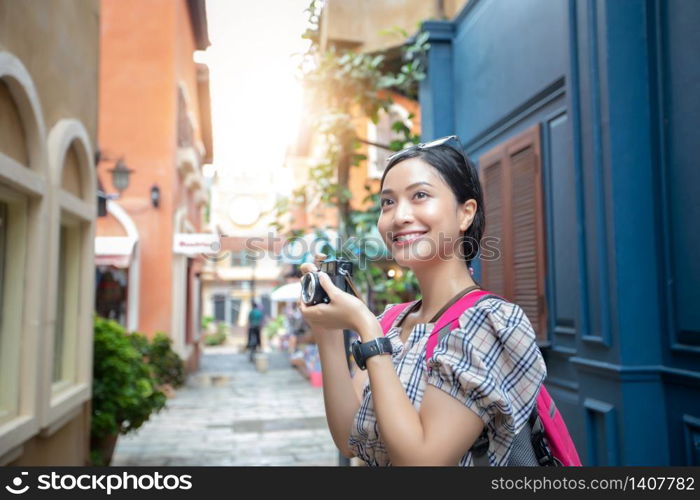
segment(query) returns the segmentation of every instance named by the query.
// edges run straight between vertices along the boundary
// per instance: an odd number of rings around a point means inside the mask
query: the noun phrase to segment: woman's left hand
[[[300,310],[306,322],[315,330],[346,329],[358,331],[368,316],[375,317],[361,300],[353,295],[345,292],[336,286],[325,272],[319,272],[319,281],[331,301],[327,304],[322,303],[311,306],[306,305],[300,299]]]

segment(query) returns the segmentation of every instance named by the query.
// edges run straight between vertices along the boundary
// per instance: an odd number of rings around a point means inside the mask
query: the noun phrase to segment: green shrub
[[[218,345],[223,344],[226,339],[226,333],[219,331],[215,332],[217,333],[209,334],[205,335],[204,339],[204,343],[209,346]]]
[[[203,316],[202,319],[201,325],[202,329],[206,330],[208,328],[209,324],[215,321],[213,317],[211,316]]]
[[[228,334],[227,332],[228,328],[225,322],[220,322],[216,324],[217,333],[205,334],[203,341],[204,340],[205,345],[211,346],[216,345],[220,345],[224,343]]]
[[[270,340],[281,331],[284,327],[284,315],[280,315],[269,321],[266,325],[264,329],[267,339]]]
[[[172,348],[172,340],[164,332],[157,332],[151,342],[144,334],[133,332],[127,335],[132,344],[142,355],[147,362],[152,366],[156,380],[157,386],[168,384],[174,387],[181,387],[185,382],[185,366],[183,361],[179,356]]]
[[[144,334],[137,332],[133,332],[129,333],[125,332],[125,334],[131,343],[134,348],[141,354],[143,358],[147,361],[150,354],[150,349],[151,349],[149,340]]]
[[[151,414],[163,408],[166,402],[166,395],[157,389],[158,381],[153,368],[144,357],[144,350],[148,350],[148,340],[141,334],[128,335],[122,326],[113,321],[96,317],[94,324],[94,352],[91,439],[94,447],[97,442],[107,436],[117,434],[126,434],[137,429],[150,418]]]
[[[224,336],[225,337],[228,333],[228,326],[226,323],[222,322],[218,322],[216,325],[217,333]]]
[[[179,387],[183,385],[186,379],[184,362],[172,348],[172,339],[162,332],[157,332],[150,346],[148,357],[150,363],[153,367],[159,384],[169,384],[174,387]]]

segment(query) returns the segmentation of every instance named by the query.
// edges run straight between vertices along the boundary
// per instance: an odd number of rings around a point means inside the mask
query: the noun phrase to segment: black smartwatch
[[[366,371],[366,360],[373,356],[383,354],[392,354],[393,352],[391,343],[389,339],[385,337],[379,337],[367,343],[363,343],[357,340],[351,345],[351,350],[356,363],[359,368]]]

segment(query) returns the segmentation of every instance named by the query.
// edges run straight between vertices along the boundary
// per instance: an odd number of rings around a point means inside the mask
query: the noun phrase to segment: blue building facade
[[[507,187],[489,180],[485,188],[488,225],[510,209],[511,244],[502,255],[512,268],[510,290],[517,299],[527,269],[537,269],[543,292],[532,300],[533,315],[542,314],[538,334],[548,367],[547,387],[561,409],[585,465],[700,465],[700,201],[700,29],[700,2],[689,0],[471,0],[454,21],[429,21],[422,26],[430,35],[427,77],[420,88],[423,140],[458,133],[468,154],[479,162],[483,181],[487,162],[496,157],[508,159],[496,173],[509,176]],[[522,230],[517,201],[532,190],[540,190],[530,229]],[[519,138],[534,138],[529,173],[524,177],[516,173]],[[537,226],[543,245],[533,247],[532,265],[519,265],[518,247]],[[486,284],[503,278],[494,264],[490,264]],[[505,206],[490,192],[507,193]]]

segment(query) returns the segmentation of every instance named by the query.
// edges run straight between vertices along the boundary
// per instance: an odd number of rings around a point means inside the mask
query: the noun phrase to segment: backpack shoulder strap
[[[393,325],[397,317],[409,306],[415,303],[415,302],[409,302],[401,303],[394,305],[385,312],[380,321],[380,324],[382,328],[383,334],[386,335]]]
[[[485,290],[476,290],[467,294],[446,310],[436,323],[432,330],[426,346],[426,362],[430,359],[439,340],[443,330],[447,333],[458,326],[458,320],[462,313],[475,305],[483,299],[490,296],[500,298],[501,297]]]

